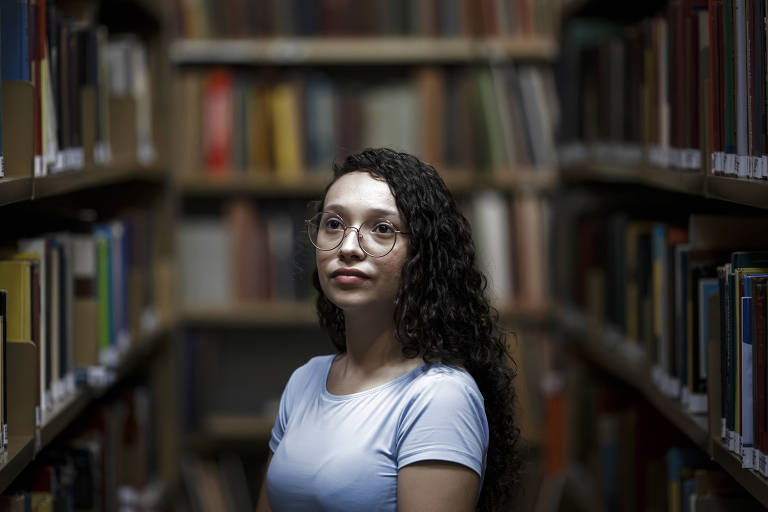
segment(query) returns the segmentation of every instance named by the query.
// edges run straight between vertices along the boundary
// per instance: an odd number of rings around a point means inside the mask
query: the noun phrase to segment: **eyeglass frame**
[[[354,229],[357,233],[358,244],[361,250],[367,255],[373,258],[382,258],[392,252],[397,242],[397,235],[400,234],[405,236],[409,236],[411,232],[405,232],[397,228],[392,222],[387,219],[379,219],[386,223],[393,229],[395,236],[392,246],[387,252],[381,255],[374,255],[364,249],[362,241],[363,236],[360,232],[360,227],[368,221],[364,222],[359,226],[348,226],[341,215],[337,213],[328,211],[322,211],[315,214],[311,219],[305,219],[305,223],[307,227],[307,234],[310,241],[314,247],[318,250],[326,252],[333,251],[339,248],[343,243],[346,238],[348,229]],[[328,249],[324,249],[320,247],[312,240],[311,231],[312,220],[322,214],[330,214],[338,218],[344,226],[344,230],[338,243],[333,247]]]

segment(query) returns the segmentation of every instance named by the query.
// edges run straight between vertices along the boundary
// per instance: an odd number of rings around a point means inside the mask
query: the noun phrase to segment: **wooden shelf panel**
[[[3,492],[27,466],[34,459],[34,444],[35,442],[33,437],[9,436],[9,442],[8,451],[5,455],[4,461],[0,468],[0,488]]]
[[[651,369],[644,354],[640,352],[636,345],[629,340],[619,341],[617,337],[603,333],[591,334],[586,327],[587,322],[582,313],[570,311],[565,313],[560,313],[560,325],[567,331],[575,335],[578,348],[588,359],[605,371],[623,381],[643,395],[655,408],[705,452],[709,453],[709,441],[708,420],[705,415],[693,415],[683,410],[678,401],[663,394],[655,385],[651,377]],[[563,318],[566,313],[570,318],[568,321]],[[575,317],[577,322],[572,321]]]
[[[188,306],[183,309],[182,322],[187,325],[239,325],[248,326],[252,325],[313,326],[318,324],[314,300],[305,302],[267,301],[226,305],[196,306]],[[524,324],[544,324],[553,320],[553,314],[552,309],[545,305],[536,305],[518,304],[508,301],[503,301],[494,305],[499,312],[501,323]]]
[[[753,206],[761,208],[768,208],[768,181],[745,179],[741,179],[717,176],[707,176],[707,184],[706,193],[708,197],[730,201],[745,205]]]
[[[565,181],[597,181],[611,183],[629,183],[640,184],[672,191],[701,196],[705,195],[705,177],[702,171],[692,171],[676,170],[645,165],[628,165],[604,163],[595,163],[582,165],[568,166],[561,169],[561,175]]]
[[[768,508],[768,481],[758,473],[750,469],[743,469],[739,459],[717,440],[712,443],[712,458],[721,466],[755,498],[764,506]]]
[[[56,405],[52,411],[44,414],[43,420],[43,424],[40,430],[40,448],[47,446],[68,426],[81,414],[92,400],[93,396],[88,389],[78,389],[67,401]]]
[[[295,197],[299,198],[312,197],[319,197],[332,178],[331,173],[321,172],[302,171],[299,178],[288,180],[269,173],[243,173],[233,172],[221,177],[211,177],[202,172],[180,176],[176,180],[176,185],[182,195],[193,197],[225,197],[245,194],[266,197]],[[466,169],[449,169],[441,172],[441,176],[453,193],[469,193],[476,190],[487,188],[510,191],[521,189],[542,190],[554,189],[559,183],[557,172],[552,169],[510,168],[488,173]]]
[[[465,62],[493,59],[553,59],[557,53],[557,46],[553,38],[506,38],[487,40],[479,40],[468,38],[396,37],[320,37],[316,38],[267,38],[202,40],[188,39],[175,41],[170,48],[171,61],[177,64],[225,64],[280,65],[351,64],[403,64]]]
[[[201,172],[197,175],[182,176],[177,179],[176,184],[182,195],[201,197],[223,197],[246,194],[268,197],[315,197],[320,195],[331,179],[331,175],[327,173],[301,173],[300,178],[293,180],[283,179],[271,174],[244,173],[240,174],[233,173],[225,177],[217,178],[207,176]]]
[[[564,181],[596,181],[608,183],[632,183],[709,198],[733,202],[738,204],[768,209],[768,181],[707,175],[700,171],[675,170],[650,166],[595,163],[588,164],[561,167],[560,174]]]
[[[159,182],[163,181],[167,175],[159,166],[145,166],[133,161],[106,166],[88,168],[81,170],[71,170],[40,177],[14,177],[0,178],[0,206],[36,199],[61,195],[77,191],[135,180]]]
[[[143,165],[136,162],[124,162],[101,167],[95,167],[78,170],[65,171],[33,179],[33,198],[40,198],[60,195],[86,189],[135,180],[154,181],[161,182],[168,176],[160,167]]]
[[[28,200],[32,197],[33,181],[32,177],[7,177],[5,178],[0,178],[0,206]]]

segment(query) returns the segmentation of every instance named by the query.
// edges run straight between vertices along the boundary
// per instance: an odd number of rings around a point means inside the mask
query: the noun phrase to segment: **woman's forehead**
[[[324,210],[333,207],[349,211],[386,211],[398,214],[397,204],[388,184],[383,180],[374,178],[369,172],[355,171],[344,175],[334,182],[326,194],[324,205]]]

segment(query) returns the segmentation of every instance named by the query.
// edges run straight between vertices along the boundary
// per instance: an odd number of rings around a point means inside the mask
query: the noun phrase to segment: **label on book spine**
[[[36,427],[40,427],[42,424],[42,412],[40,408],[40,406],[36,405],[35,408],[35,415]]]
[[[734,452],[738,454],[741,454],[742,450],[742,439],[740,433],[736,432],[734,432]]]
[[[7,423],[3,424],[2,431],[2,442],[5,448],[6,447],[7,447],[9,443],[8,432],[7,427]]]
[[[750,169],[749,165],[750,161],[749,156],[745,155],[737,155],[737,166],[736,173],[738,177],[749,177],[749,169]]]
[[[727,433],[727,439],[726,439],[729,452],[734,452],[735,442],[734,435],[733,431],[728,430]]]
[[[760,465],[759,470],[761,474],[765,477],[768,477],[768,456],[764,453],[760,452]]]
[[[762,179],[768,176],[768,156],[763,156],[759,158],[759,165],[758,170],[759,168],[758,178]]]
[[[721,440],[727,441],[727,434],[726,419],[723,417],[721,417],[721,432],[720,434]]]
[[[732,153],[726,153],[725,156],[725,160],[724,171],[726,175],[737,175],[736,159],[736,155]]]
[[[724,152],[716,152],[715,157],[715,166],[713,167],[715,174],[723,174],[726,172],[725,169],[726,164],[725,163],[726,158]]]
[[[44,169],[43,162],[41,155],[35,155],[34,158],[34,176],[36,177],[40,177],[44,175],[43,170]]]
[[[747,469],[753,468],[753,450],[751,446],[745,446],[742,446],[741,455],[741,467]]]

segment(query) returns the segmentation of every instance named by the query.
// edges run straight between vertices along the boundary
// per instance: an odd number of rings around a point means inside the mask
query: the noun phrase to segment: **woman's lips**
[[[361,271],[356,269],[338,269],[331,274],[331,279],[338,283],[343,284],[356,284],[368,279],[368,275]]]

